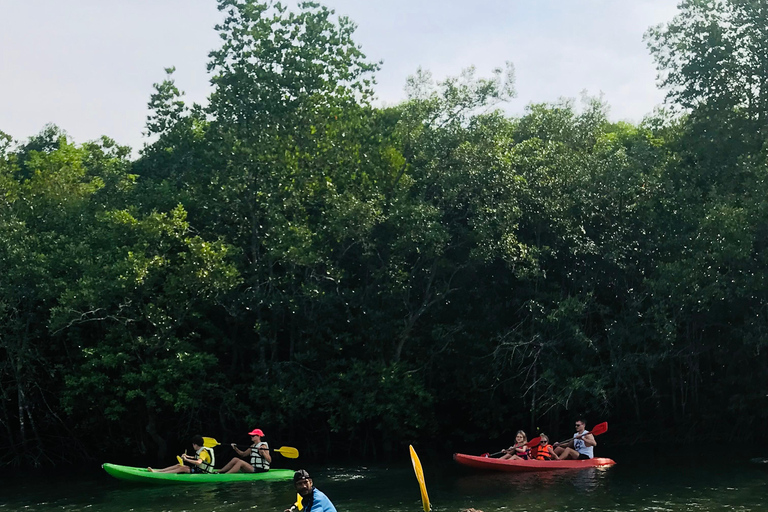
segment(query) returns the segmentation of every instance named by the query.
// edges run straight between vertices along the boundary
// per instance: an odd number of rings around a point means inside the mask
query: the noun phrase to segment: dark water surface
[[[522,474],[481,472],[460,467],[446,457],[422,458],[428,489],[434,510],[455,512],[471,507],[487,511],[768,511],[768,469],[745,460],[716,461],[686,456],[649,457],[647,453],[637,452],[611,455],[619,464],[609,468]],[[291,482],[214,484],[146,487],[119,481],[100,471],[84,475],[58,474],[54,476],[7,476],[1,480],[0,512],[13,511],[41,512],[120,511],[150,512],[213,511],[282,511],[296,500]],[[339,511],[419,512],[421,508],[418,486],[406,453],[402,462],[381,466],[307,467],[313,474],[316,485],[330,497]]]

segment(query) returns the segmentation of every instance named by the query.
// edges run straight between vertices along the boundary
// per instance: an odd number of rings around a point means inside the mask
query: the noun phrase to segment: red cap
[[[250,432],[249,433],[250,436],[256,435],[260,437],[264,437],[264,434],[262,430],[257,428]]]

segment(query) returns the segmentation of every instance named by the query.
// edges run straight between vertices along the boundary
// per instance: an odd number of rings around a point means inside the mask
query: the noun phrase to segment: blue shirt
[[[313,491],[313,500],[311,508],[307,509],[306,507],[304,510],[306,512],[337,512],[336,509],[327,496],[316,488]]]

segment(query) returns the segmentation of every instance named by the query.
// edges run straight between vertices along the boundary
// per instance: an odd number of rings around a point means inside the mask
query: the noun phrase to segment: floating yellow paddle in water
[[[424,512],[430,512],[431,508],[426,488],[422,467],[419,459],[412,445],[410,445],[410,455],[413,466],[419,484],[423,508]]]
[[[283,446],[283,447],[275,449],[271,449],[275,452],[279,453],[287,458],[299,458],[299,452],[296,448]],[[211,448],[222,445],[215,438],[203,437],[204,446]]]

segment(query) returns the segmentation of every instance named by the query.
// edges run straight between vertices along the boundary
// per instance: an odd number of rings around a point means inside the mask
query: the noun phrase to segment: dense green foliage
[[[2,462],[40,464],[51,458],[101,457],[125,450],[162,458],[170,444],[197,432],[226,439],[259,425],[273,443],[297,445],[307,456],[384,456],[412,441],[468,442],[503,437],[522,427],[566,436],[573,414],[611,421],[618,438],[628,441],[648,430],[675,433],[681,441],[737,434],[755,439],[766,417],[763,388],[768,340],[768,184],[764,126],[768,115],[768,9],[763,1],[684,1],[672,23],[649,30],[648,42],[678,115],[658,113],[639,125],[609,122],[601,101],[530,105],[524,115],[510,118],[493,107],[515,95],[512,65],[484,80],[471,70],[438,83],[421,70],[408,82],[408,101],[387,109],[370,104],[375,70],[351,39],[355,25],[318,4],[304,3],[297,13],[251,0],[220,0],[222,47],[211,54],[212,95],[207,106],[185,104],[169,70],[151,98],[147,131],[154,140],[134,162],[128,149],[107,138],[78,146],[53,126],[21,145],[0,131],[0,423],[3,429]]]

